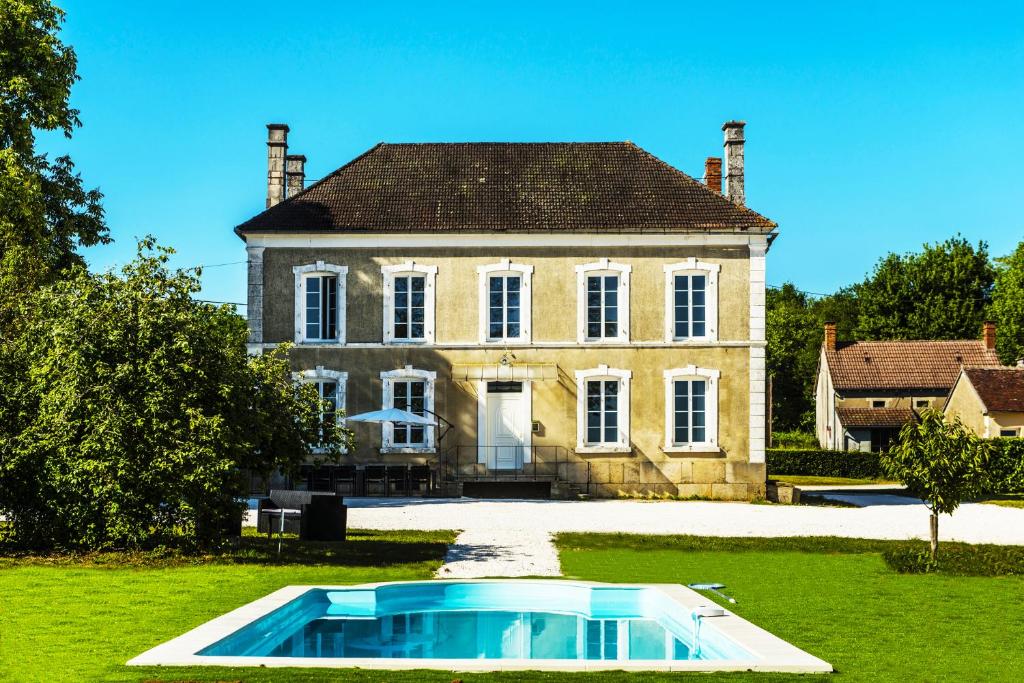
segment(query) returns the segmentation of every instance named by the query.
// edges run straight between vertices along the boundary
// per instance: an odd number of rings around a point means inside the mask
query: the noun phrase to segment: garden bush
[[[848,452],[817,449],[768,449],[766,454],[767,470],[769,475],[796,475],[869,479],[883,478],[878,454],[853,451]]]
[[[993,439],[989,466],[990,482],[987,488],[989,493],[1024,493],[1024,439],[1007,438]]]

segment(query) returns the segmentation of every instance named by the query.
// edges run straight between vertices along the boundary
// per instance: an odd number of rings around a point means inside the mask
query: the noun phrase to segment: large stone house
[[[962,369],[944,406],[946,416],[959,418],[965,425],[983,438],[1007,437],[1011,438],[1024,436],[1024,367],[993,368],[989,367],[968,367]]]
[[[956,340],[944,341],[916,340],[837,342],[835,324],[826,323],[824,340],[820,354],[816,384],[816,433],[821,446],[828,449],[878,452],[885,449],[906,423],[916,418],[917,412],[928,408],[942,410],[963,366],[1000,367],[995,348],[995,325],[986,322],[981,340]]]
[[[708,158],[703,184],[630,142],[521,144],[515,143],[378,144],[304,190],[304,157],[287,154],[287,125],[270,124],[267,210],[236,227],[248,251],[248,312],[253,353],[291,341],[290,359],[299,380],[317,383],[323,396],[350,415],[394,406],[437,418],[444,428],[350,422],[359,443],[339,466],[313,472],[304,484],[324,489],[351,483],[351,471],[384,464],[430,466],[442,494],[491,495],[508,490],[555,495],[584,491],[597,496],[644,492],[743,500],[765,494],[765,258],[777,224],[744,206],[744,123],[725,123],[725,190],[721,158]]]

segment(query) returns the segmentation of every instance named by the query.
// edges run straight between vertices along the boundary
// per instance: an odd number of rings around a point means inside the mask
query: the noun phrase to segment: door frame
[[[477,385],[478,407],[477,438],[477,460],[478,464],[488,465],[487,446],[494,445],[487,442],[490,438],[488,427],[487,380],[478,380]],[[523,410],[526,415],[527,428],[525,432],[523,443],[523,464],[532,463],[532,380],[513,380],[522,382],[523,388]]]

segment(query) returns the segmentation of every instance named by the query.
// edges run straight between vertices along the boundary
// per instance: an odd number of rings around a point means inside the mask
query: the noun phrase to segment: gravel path
[[[928,532],[928,512],[923,504],[871,505],[861,508],[766,505],[718,502],[655,502],[611,500],[591,501],[509,501],[460,499],[347,498],[351,528],[398,529],[457,529],[504,537],[565,531],[667,534],[691,534],[711,536],[811,536],[824,535],[886,539],[925,538]],[[952,516],[943,516],[940,521],[940,538],[970,542],[1024,545],[1024,510],[985,504],[965,504]]]

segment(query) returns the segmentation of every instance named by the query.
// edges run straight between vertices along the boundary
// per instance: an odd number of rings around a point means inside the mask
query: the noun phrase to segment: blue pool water
[[[688,610],[654,588],[582,585],[565,582],[496,581],[475,583],[422,582],[347,589],[313,589],[198,653],[202,656],[471,659],[626,660],[752,659],[752,655],[713,629],[713,618],[702,619],[697,645],[694,641],[697,622]]]

